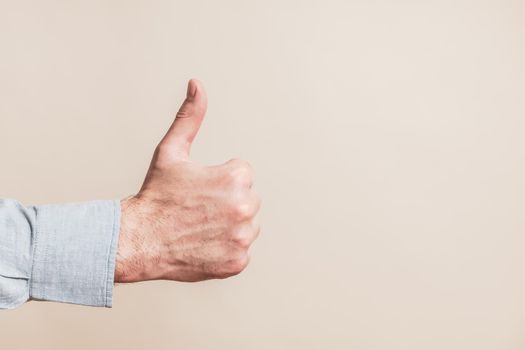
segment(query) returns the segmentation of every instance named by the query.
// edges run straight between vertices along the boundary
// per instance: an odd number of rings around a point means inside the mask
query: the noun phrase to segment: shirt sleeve
[[[15,200],[0,199],[0,309],[12,309],[31,299],[79,304],[93,306],[112,307],[115,262],[120,226],[120,200],[105,200],[76,203],[24,207]]]

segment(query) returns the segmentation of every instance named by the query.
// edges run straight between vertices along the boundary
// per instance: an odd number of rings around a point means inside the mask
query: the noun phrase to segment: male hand
[[[195,164],[189,160],[190,147],[199,129],[207,108],[207,99],[203,86],[196,79],[188,82],[187,96],[170,128],[156,149],[143,185],[138,194],[122,201],[121,227],[114,282],[132,282],[157,279],[164,279],[180,281],[198,281],[215,278],[225,278],[240,273],[247,265],[249,260],[248,249],[259,233],[260,229],[254,218],[260,206],[260,199],[253,189],[253,170],[247,162],[235,159],[221,165],[208,167]]]

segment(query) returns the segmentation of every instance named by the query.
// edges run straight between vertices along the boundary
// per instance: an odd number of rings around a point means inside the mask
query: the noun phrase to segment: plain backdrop
[[[432,350],[508,350],[525,348],[525,7],[524,1],[263,0],[259,1],[0,1],[0,198],[15,198],[27,205],[125,197],[138,191],[155,146],[169,126],[183,98],[188,78],[200,78],[208,89],[209,113],[193,148],[193,161],[213,165],[237,156],[249,160],[257,170],[256,184],[263,198],[262,233],[252,250],[252,263],[242,275],[227,280],[188,284],[161,281],[115,287],[114,309],[31,302],[14,311],[0,313],[0,348],[7,349],[178,349],[279,350],[283,349]]]

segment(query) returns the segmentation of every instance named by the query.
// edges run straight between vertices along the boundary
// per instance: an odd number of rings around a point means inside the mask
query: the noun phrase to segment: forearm
[[[0,200],[0,308],[12,308],[32,299],[72,303],[85,305],[110,307],[112,303],[113,280],[120,221],[120,201],[95,201],[55,205],[48,205],[24,207],[14,200]]]
[[[217,166],[202,166],[190,161],[189,155],[191,144],[199,129],[207,108],[207,98],[201,83],[192,79],[188,84],[187,95],[173,123],[155,151],[143,185],[137,194],[122,200],[39,206],[25,208],[14,201],[0,202],[0,308],[16,307],[30,298],[97,306],[111,307],[114,282],[133,282],[159,279],[192,282],[215,278],[225,278],[240,273],[249,263],[249,247],[259,234],[260,228],[255,219],[261,201],[253,188],[253,168],[246,162],[235,158]]]

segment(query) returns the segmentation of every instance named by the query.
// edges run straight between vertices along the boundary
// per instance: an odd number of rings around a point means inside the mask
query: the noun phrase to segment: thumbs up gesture
[[[182,281],[198,281],[215,278],[225,278],[240,273],[247,265],[249,260],[248,249],[259,233],[260,229],[254,218],[260,206],[260,199],[253,189],[253,170],[247,162],[235,159],[218,166],[201,166],[190,161],[190,148],[204,118],[207,107],[207,97],[202,84],[195,79],[188,82],[187,95],[173,123],[157,147],[142,187],[137,194],[121,201],[121,227],[115,273],[115,282],[132,282],[159,279]]]

